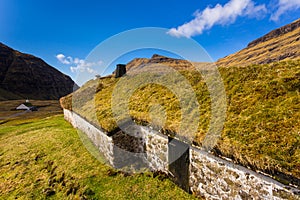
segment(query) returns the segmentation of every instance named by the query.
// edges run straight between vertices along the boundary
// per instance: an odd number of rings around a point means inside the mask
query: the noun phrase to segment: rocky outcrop
[[[46,63],[41,59],[31,55],[18,52],[7,46],[1,43],[0,44],[0,100],[11,99],[22,99],[26,98],[33,99],[57,99],[70,93],[73,92],[73,88],[75,85],[75,89],[78,87],[70,77],[64,74],[52,67]]]

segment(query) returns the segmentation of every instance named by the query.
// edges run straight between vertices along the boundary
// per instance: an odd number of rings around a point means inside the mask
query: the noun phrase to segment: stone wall
[[[225,160],[212,155],[195,147],[190,146],[189,151],[188,186],[191,192],[197,196],[209,199],[288,199],[300,199],[300,191],[294,188],[282,184],[268,177],[242,167]],[[104,155],[110,165],[116,168],[122,168],[126,166],[132,167],[136,169],[147,168],[153,171],[161,171],[169,174],[169,154],[168,146],[169,142],[168,137],[148,127],[140,126],[129,127],[129,135],[121,131],[116,133],[110,137],[105,132],[98,129],[83,118],[76,114],[68,110],[64,110],[65,119],[71,123],[76,128],[84,132]]]
[[[281,184],[268,177],[262,175],[227,161],[214,156],[208,153],[193,147],[190,150],[191,159],[190,162],[190,187],[192,192],[198,196],[204,197],[207,199],[213,199],[217,200],[221,197],[225,199],[298,199],[293,193],[298,191],[296,190]]]
[[[112,135],[113,140],[114,158],[114,164],[115,168],[121,169],[124,170],[128,170],[129,172],[142,170],[149,167],[148,166],[146,156],[146,148],[145,139],[142,132],[141,128],[138,126],[128,126],[125,131],[126,132],[122,131],[121,130]]]
[[[64,109],[64,118],[72,124],[72,126],[80,130],[85,133],[99,150],[104,156],[108,163],[112,166],[114,166],[114,158],[113,154],[114,150],[114,146],[112,140],[112,138],[107,136],[106,133],[98,129],[87,121],[77,114],[71,111]]]
[[[142,131],[144,135],[145,139],[146,147],[146,155],[148,163],[149,169],[152,171],[161,171],[167,173],[168,173],[168,137],[158,132],[153,130],[148,127],[142,127]]]

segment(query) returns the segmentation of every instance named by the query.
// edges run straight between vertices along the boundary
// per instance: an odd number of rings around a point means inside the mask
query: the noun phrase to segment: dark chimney
[[[126,65],[124,64],[117,64],[116,73],[115,78],[117,78],[122,77],[125,73],[126,75]]]

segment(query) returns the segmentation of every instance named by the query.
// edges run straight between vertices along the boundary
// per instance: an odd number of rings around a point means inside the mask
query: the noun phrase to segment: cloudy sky
[[[62,1],[54,0],[43,1],[37,0],[0,0],[0,42],[20,51],[32,54],[41,58],[51,65],[74,78],[79,71],[86,71],[91,74],[96,73],[95,67],[102,64],[101,59],[92,63],[85,61],[86,56],[100,43],[110,37],[124,31],[144,27],[155,27],[166,28],[166,34],[175,38],[190,38],[198,42],[208,53],[214,61],[245,47],[248,43],[274,29],[300,18],[300,0],[272,0],[268,1],[258,0],[187,0],[183,1],[171,0],[138,0],[116,1],[112,0],[90,1],[66,0]]]

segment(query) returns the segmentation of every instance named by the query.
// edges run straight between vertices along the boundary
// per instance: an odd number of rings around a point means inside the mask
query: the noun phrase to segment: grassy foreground
[[[163,176],[150,173],[131,175],[116,171],[99,161],[91,155],[83,145],[77,132],[72,126],[63,119],[63,114],[46,117],[41,115],[37,118],[25,117],[12,120],[0,126],[0,199],[14,199],[18,198],[23,199],[195,199],[192,196],[184,192]]]
[[[227,99],[227,116],[221,138],[214,152],[230,158],[235,162],[273,175],[281,181],[287,183],[291,182],[300,186],[300,85],[300,60],[286,61],[264,65],[255,65],[244,67],[219,68],[224,83]],[[129,110],[130,114],[137,122],[156,123],[151,120],[151,113],[154,107],[155,114],[166,112],[165,120],[161,128],[168,131],[178,133],[182,116],[180,104],[174,93],[164,86],[156,84],[149,84],[138,88],[129,99],[121,100],[117,103],[121,106],[129,100]],[[73,94],[61,99],[62,106],[74,110],[82,115],[99,124],[108,131],[114,130],[117,126],[112,113],[112,97],[119,79],[109,78],[89,82]],[[204,137],[208,130],[211,115],[210,111],[211,103],[207,87],[201,75],[194,70],[180,72],[189,82],[193,89],[199,103],[200,118],[198,119],[199,125],[193,142],[201,146]],[[165,80],[177,84],[181,89],[181,80],[166,75]],[[148,74],[139,78],[146,82],[148,78],[159,79],[159,75]],[[120,92],[130,86],[130,77],[128,83],[122,84]],[[192,115],[194,111],[190,105],[185,105]],[[290,176],[297,178],[292,180]]]

